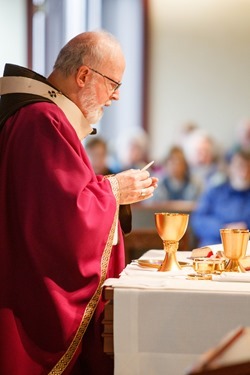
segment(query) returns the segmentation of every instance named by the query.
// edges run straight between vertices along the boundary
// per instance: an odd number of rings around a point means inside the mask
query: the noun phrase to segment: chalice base
[[[181,269],[181,267],[177,260],[176,255],[176,253],[166,253],[165,257],[161,265],[158,270],[159,272],[176,271]]]
[[[226,267],[224,271],[227,272],[246,272],[245,268],[241,265],[239,260],[233,260],[231,259],[226,266]]]

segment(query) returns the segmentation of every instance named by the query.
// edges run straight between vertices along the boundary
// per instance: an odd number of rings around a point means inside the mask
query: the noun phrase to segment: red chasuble
[[[117,217],[119,208],[109,180],[100,176],[96,177],[84,149],[75,132],[62,111],[54,104],[42,102],[25,106],[7,120],[0,134],[0,246],[1,262],[0,285],[0,375],[9,375],[76,374],[72,367],[81,352],[82,363],[93,358],[97,366],[102,355],[101,328],[101,316],[103,309],[101,286],[104,280],[109,277],[117,277],[124,266],[124,250],[121,230],[119,225],[119,244],[112,246]],[[99,374],[97,367],[95,372],[87,362],[82,375]],[[105,371],[105,358],[100,373],[110,375],[110,366]]]

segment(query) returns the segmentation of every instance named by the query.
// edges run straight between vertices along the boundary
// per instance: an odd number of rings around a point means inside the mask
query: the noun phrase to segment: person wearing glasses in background
[[[113,100],[119,100],[121,82],[125,67],[125,59],[118,41],[106,31],[94,31],[80,34],[68,42],[59,53],[52,72],[47,79],[28,69],[6,63],[4,75],[0,80],[1,101],[0,106],[0,210],[1,214],[0,237],[1,248],[0,297],[0,375],[24,375],[60,374],[113,375],[113,360],[103,352],[102,333],[102,324],[104,305],[102,294],[102,285],[106,278],[117,277],[124,267],[124,252],[123,235],[131,230],[130,204],[151,197],[157,185],[157,179],[150,176],[149,172],[137,169],[125,171],[112,176],[96,175],[82,143],[83,139],[93,131],[91,124],[97,123],[103,115],[104,107],[110,106]]]

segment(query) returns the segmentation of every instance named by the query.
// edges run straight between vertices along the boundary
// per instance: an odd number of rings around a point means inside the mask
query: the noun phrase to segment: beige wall
[[[175,141],[181,124],[187,120],[194,120],[202,127],[209,130],[225,148],[233,142],[236,124],[241,116],[250,116],[250,0],[149,0],[150,6],[150,45],[151,51],[150,60],[151,68],[150,77],[149,124],[152,141],[151,153],[153,158],[157,159],[162,157],[171,143]]]
[[[19,64],[20,65],[27,65],[26,27],[26,0],[0,0],[0,76],[2,76],[3,69],[6,62]]]

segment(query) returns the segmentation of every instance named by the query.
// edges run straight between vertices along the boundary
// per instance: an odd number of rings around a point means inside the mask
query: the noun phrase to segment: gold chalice
[[[189,218],[189,214],[175,213],[155,213],[155,222],[157,231],[160,237],[163,241],[164,249],[166,253],[164,260],[158,270],[162,272],[167,271],[172,271],[181,269],[176,257],[176,253],[178,249],[180,239],[182,238],[186,231],[188,223]]]
[[[230,260],[229,261],[224,271],[231,272],[246,272],[243,266],[241,265],[240,260],[241,258],[245,257],[249,238],[249,229],[220,229],[220,233],[224,252],[225,257]]]

